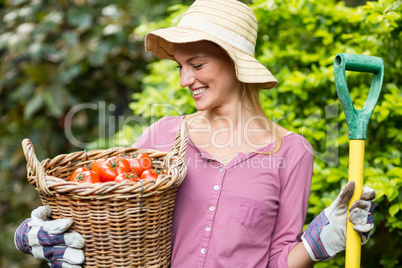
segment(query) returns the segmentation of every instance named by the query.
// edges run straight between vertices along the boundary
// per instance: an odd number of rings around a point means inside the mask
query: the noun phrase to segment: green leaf
[[[381,122],[387,119],[390,112],[390,110],[383,108],[381,109],[379,109],[379,114],[377,114],[377,121],[380,122]],[[377,105],[376,109],[378,107]]]
[[[24,110],[24,119],[27,120],[31,118],[43,105],[44,101],[43,95],[37,95],[35,96],[29,100],[28,101],[26,106]]]
[[[389,207],[389,213],[391,217],[394,217],[399,211],[400,210],[402,209],[402,204],[398,203],[396,204],[395,204]]]
[[[40,43],[33,43],[29,46],[28,51],[30,55],[33,59],[33,60],[37,62],[41,60],[43,53],[44,50],[42,44]]]
[[[395,1],[392,6],[390,10],[395,10],[399,8],[399,6],[401,6],[402,5],[402,1],[398,0],[399,1]]]
[[[85,8],[72,7],[68,9],[67,14],[68,24],[74,27],[79,27],[84,29],[88,29],[92,26],[93,22],[93,15],[90,10]]]
[[[46,91],[44,95],[44,99],[49,112],[51,115],[57,118],[61,116],[63,113],[64,102],[66,98],[66,94],[64,89],[61,85],[57,84],[52,84],[46,88]]]
[[[369,15],[366,19],[366,22],[373,23],[373,24],[381,22],[383,19],[384,18],[383,15],[375,14],[371,14],[373,15]]]
[[[10,39],[13,35],[13,33],[9,32],[7,32],[0,35],[0,50],[4,49],[8,44]]]
[[[34,92],[35,87],[34,83],[30,82],[32,83],[26,82],[28,83],[23,84],[15,89],[10,96],[9,101],[16,101],[18,102],[30,99]]]
[[[73,65],[84,60],[88,55],[88,53],[87,48],[80,44],[78,44],[76,45],[71,46],[67,52],[67,64],[69,65]]]
[[[385,18],[392,21],[393,20],[399,20],[401,17],[401,15],[400,15],[395,12],[388,12],[385,16]]]
[[[402,178],[402,168],[400,167],[395,167],[393,168],[387,172],[387,175],[391,177],[395,176],[396,177]]]
[[[44,28],[54,29],[54,25],[58,25],[62,23],[63,21],[64,14],[62,12],[54,10],[45,16],[43,20],[43,24],[48,27],[46,27]]]
[[[56,73],[56,66],[52,64],[47,63],[33,64],[27,62],[21,64],[21,68],[24,74],[35,82],[40,83],[48,83],[53,80]]]
[[[388,200],[391,202],[397,198],[399,194],[399,192],[397,188],[394,187],[392,188],[393,190],[391,193],[390,195],[389,193]]]

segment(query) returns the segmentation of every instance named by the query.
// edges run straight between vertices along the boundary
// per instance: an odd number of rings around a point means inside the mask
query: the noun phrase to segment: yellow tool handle
[[[349,163],[349,172],[348,181],[353,180],[355,183],[355,188],[354,193],[348,207],[350,207],[352,203],[360,198],[362,193],[363,188],[364,164],[365,144],[365,140],[350,140]],[[345,268],[356,268],[360,267],[361,253],[361,239],[360,234],[353,230],[353,224],[349,220],[349,211],[348,209],[347,218],[347,228],[346,249],[346,253]]]

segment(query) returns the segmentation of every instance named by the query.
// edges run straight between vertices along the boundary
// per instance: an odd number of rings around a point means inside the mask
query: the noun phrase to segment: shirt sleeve
[[[158,128],[159,121],[157,121],[157,122],[151,125],[147,128],[145,130],[136,141],[132,146],[132,147],[142,149],[155,149],[153,148],[152,148],[152,144],[151,140],[153,139],[153,136],[155,133],[157,128]],[[154,134],[152,135],[151,135],[153,132]]]
[[[299,159],[294,161],[295,164],[290,167],[286,171],[281,179],[281,184],[280,202],[274,230],[272,236],[272,240],[270,250],[269,268],[274,268],[278,267],[283,268],[287,268],[287,258],[291,249],[301,241],[302,230],[306,215],[313,169],[313,156],[310,152],[306,151]]]
[[[150,149],[162,151],[170,151],[174,144],[174,140],[179,129],[181,120],[180,117],[165,117],[152,124],[146,129],[132,146],[133,147],[141,149]]]

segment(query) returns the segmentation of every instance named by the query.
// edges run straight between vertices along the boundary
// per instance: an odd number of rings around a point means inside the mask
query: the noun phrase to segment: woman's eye
[[[204,64],[199,64],[197,65],[193,65],[194,68],[197,69],[201,68],[203,65]]]

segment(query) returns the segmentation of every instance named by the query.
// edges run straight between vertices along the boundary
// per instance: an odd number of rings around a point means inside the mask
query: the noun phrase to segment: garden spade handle
[[[350,143],[349,160],[349,168],[348,181],[353,180],[355,183],[355,190],[348,207],[355,201],[359,199],[362,193],[363,185],[364,156],[365,150],[365,142],[368,123],[376,105],[379,97],[382,86],[384,71],[384,64],[382,59],[378,57],[340,53],[336,55],[334,62],[334,69],[335,83],[338,97],[340,100],[346,118]],[[353,105],[346,82],[345,70],[370,73],[373,73],[370,89],[365,104],[361,110],[356,110]],[[355,268],[360,267],[361,251],[361,238],[359,234],[353,230],[353,224],[347,219],[346,255],[345,268]],[[347,216],[349,219],[349,210]]]

